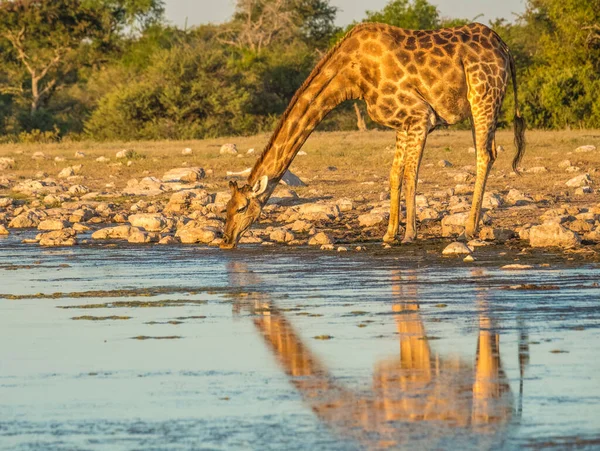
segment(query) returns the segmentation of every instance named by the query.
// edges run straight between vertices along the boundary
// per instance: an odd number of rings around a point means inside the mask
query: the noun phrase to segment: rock
[[[571,230],[580,234],[585,233],[592,231],[594,227],[593,223],[580,219],[578,219],[568,224],[567,227]]]
[[[510,265],[505,265],[500,268],[500,269],[505,270],[521,270],[532,269],[533,267],[532,265],[514,264],[508,264]]]
[[[333,241],[331,237],[327,234],[323,232],[320,232],[316,234],[309,240],[308,244],[311,245],[332,245]]]
[[[159,240],[158,244],[167,245],[169,245],[178,244],[179,242],[176,238],[170,235],[168,235]]]
[[[53,219],[47,219],[40,222],[37,227],[39,229],[37,230],[48,231],[62,230],[70,227],[72,225],[68,222],[63,220]]]
[[[348,212],[353,210],[354,206],[353,202],[351,199],[347,198],[342,198],[337,201],[336,204],[340,212]]]
[[[75,175],[75,172],[72,167],[66,167],[59,172],[58,177],[61,178],[67,178]]]
[[[465,172],[461,172],[456,174],[453,178],[455,182],[460,183],[464,183],[469,181],[473,179],[473,175],[470,173]]]
[[[0,236],[2,236],[9,235],[10,233],[3,224],[0,224]]]
[[[294,234],[287,230],[283,229],[277,229],[270,233],[269,238],[272,241],[279,243],[288,243],[294,240],[295,238]]]
[[[122,226],[110,227],[101,229],[97,231],[92,234],[92,239],[128,239],[128,238],[132,231],[132,227],[129,225],[120,225]]]
[[[421,223],[429,221],[438,221],[441,217],[441,213],[437,209],[433,208],[418,208],[417,211],[417,218]]]
[[[73,223],[82,222],[86,222],[92,219],[96,215],[95,211],[90,209],[86,207],[81,208],[76,210],[69,216],[69,221]]]
[[[571,161],[569,160],[563,160],[558,163],[558,167],[562,169],[565,169],[572,166]]]
[[[386,216],[383,214],[371,213],[358,216],[359,225],[362,227],[371,227],[376,226],[383,223],[387,220]]]
[[[469,214],[467,211],[462,213],[456,213],[451,215],[445,216],[442,220],[442,236],[447,237],[454,235],[458,235],[462,233],[465,228],[465,224]]]
[[[82,152],[80,151],[76,151],[74,155],[75,158],[80,159],[85,158],[86,155]]]
[[[54,183],[47,182],[38,180],[26,180],[21,182],[12,188],[13,191],[22,193],[29,196],[36,195],[55,193],[61,189],[56,187]]]
[[[62,162],[66,161],[66,158],[61,156],[56,156],[54,159],[55,162]]]
[[[13,205],[14,204],[14,200],[11,198],[6,197],[2,197],[1,199],[0,197],[0,208],[7,208]]]
[[[8,226],[10,228],[34,228],[38,226],[40,222],[40,217],[32,211],[21,213],[21,214],[12,219]]]
[[[521,191],[512,188],[506,196],[506,201],[515,206],[527,205],[534,202],[533,198],[527,196]]]
[[[253,168],[247,168],[245,169],[237,172],[233,171],[227,171],[226,174],[229,177],[245,177],[249,175],[251,173],[252,169]]]
[[[86,187],[82,185],[74,185],[69,188],[68,192],[73,195],[77,196],[81,196],[86,194],[90,192],[89,188]]]
[[[582,174],[578,176],[571,179],[564,184],[569,187],[578,187],[587,186],[593,183],[592,182],[592,181],[589,174],[585,173],[587,174]]]
[[[197,167],[190,167],[188,168],[180,168],[172,169],[165,173],[161,179],[165,182],[186,182],[191,183],[196,182],[205,177],[205,172],[203,168]]]
[[[571,173],[580,172],[582,168],[574,166],[570,166],[565,169],[566,172]]]
[[[467,263],[471,263],[475,261],[475,258],[471,255],[470,254],[463,258],[463,262]]]
[[[127,239],[129,243],[137,244],[152,243],[160,241],[160,235],[156,233],[150,232],[145,232],[138,229],[132,228],[132,232],[130,234]]]
[[[237,155],[238,153],[236,144],[228,143],[221,146],[220,151],[219,150],[220,155]]]
[[[127,183],[127,187],[123,190],[123,194],[130,195],[153,196],[162,194],[166,189],[160,180],[154,177],[145,177],[139,182],[135,179],[130,179]]]
[[[90,227],[88,227],[80,223],[74,223],[72,227],[75,232],[77,233],[81,233],[88,232],[90,229]]]
[[[532,227],[529,234],[530,244],[533,247],[557,247],[570,248],[578,246],[581,240],[578,234],[567,229],[557,223],[545,223],[541,225]]]
[[[494,193],[485,193],[483,199],[482,207],[488,209],[492,209],[500,207],[503,205],[503,201],[502,197],[498,194]]]
[[[133,157],[135,154],[134,150],[130,149],[125,149],[116,153],[116,155],[115,155],[117,159],[125,159]]]
[[[468,153],[471,154],[476,154],[476,149],[473,147],[469,147],[468,149]]]
[[[300,220],[297,220],[289,226],[293,232],[301,233],[308,232],[312,229],[312,225],[308,222]]]
[[[438,160],[437,166],[440,167],[445,168],[454,166],[449,161],[445,160],[440,160],[439,162]]]
[[[585,146],[581,146],[575,149],[575,153],[585,153],[592,152],[596,150],[596,146],[592,145],[583,145]]]
[[[253,148],[249,148],[251,149],[248,149],[246,153],[248,154],[246,155],[251,155],[255,153],[255,149]]]
[[[321,245],[320,250],[329,251],[335,250],[333,244],[323,244],[325,245]]]
[[[472,253],[472,251],[466,244],[459,242],[453,242],[444,249],[442,253],[444,255],[463,255],[467,254],[468,255]]]
[[[104,156],[103,156],[96,158],[95,162],[105,163],[109,161],[110,161],[110,159]]]
[[[526,170],[525,172],[535,174],[540,174],[547,173],[548,171],[547,167],[539,166],[537,167],[533,167]]]
[[[209,228],[186,228],[184,229],[179,229],[176,234],[176,238],[177,236],[183,244],[194,244],[198,243],[209,244],[217,238],[217,233],[213,230]]]
[[[167,221],[165,217],[161,214],[145,213],[147,214],[135,214],[129,216],[128,220],[132,226],[142,228],[149,232],[157,232],[161,230],[166,227]]]
[[[509,240],[515,237],[515,233],[509,229],[497,228],[486,226],[481,228],[479,235],[480,239],[486,241],[491,241],[504,242]]]
[[[190,148],[184,148],[182,151],[182,155],[187,156],[187,155],[191,155],[193,154],[193,150]],[[166,244],[173,244],[171,243],[163,243]],[[160,245],[160,242],[159,243]]]
[[[305,156],[308,154],[304,151],[299,151],[297,154],[297,156]]]
[[[295,175],[290,171],[289,170],[284,173],[284,174],[280,181],[280,183],[281,183],[287,186],[296,187],[303,187],[307,186],[299,177]]]
[[[299,219],[302,219],[310,221],[327,220],[335,219],[340,216],[340,212],[337,205],[333,205],[313,203],[308,203],[299,206],[295,208],[300,217]]]
[[[77,244],[76,235],[75,230],[68,228],[67,229],[51,231],[52,232],[45,233],[38,235],[39,241],[40,246],[72,246]]]
[[[47,158],[43,152],[35,152],[34,154],[33,152],[31,159],[34,160],[43,160]]]
[[[0,158],[0,170],[5,170],[14,168],[15,162],[16,161],[12,158],[7,157],[4,157]]]

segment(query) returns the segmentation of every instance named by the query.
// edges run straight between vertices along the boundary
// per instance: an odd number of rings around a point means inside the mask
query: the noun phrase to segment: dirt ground
[[[0,197],[14,199],[13,209],[24,206],[28,208],[43,207],[42,200],[44,196],[14,191],[15,186],[27,180],[48,180],[61,184],[66,191],[69,185],[80,184],[92,192],[81,198],[73,195],[71,201],[108,202],[117,209],[126,211],[138,201],[166,203],[173,193],[169,192],[152,197],[127,196],[122,193],[129,180],[153,177],[159,179],[170,169],[184,167],[202,167],[207,175],[201,180],[202,188],[211,193],[226,192],[228,179],[236,178],[243,181],[245,177],[227,176],[228,171],[236,172],[251,168],[269,139],[269,134],[255,136],[186,141],[93,143],[89,142],[65,142],[54,144],[0,145],[0,159],[7,158],[12,162],[0,172]],[[514,151],[512,131],[497,132],[498,158],[489,177],[487,192],[507,197],[512,189],[531,200],[523,204],[511,202],[493,212],[493,226],[514,229],[523,225],[541,223],[540,216],[550,209],[574,207],[573,216],[583,212],[595,212],[600,206],[600,131],[527,131],[527,150],[521,166],[522,177],[513,173],[511,167]],[[367,132],[319,132],[312,135],[302,149],[306,154],[297,156],[289,169],[308,185],[292,188],[301,199],[324,202],[347,198],[353,201],[356,214],[364,213],[377,206],[384,208],[387,197],[389,172],[393,158],[395,137],[392,131],[371,131]],[[439,130],[430,135],[422,162],[417,193],[427,198],[445,190],[463,204],[470,202],[476,160],[470,131]],[[439,223],[419,228],[422,237],[439,235]],[[238,155],[219,155],[221,146],[227,143],[236,143]],[[569,187],[566,182],[585,173],[589,175],[587,183]],[[7,226],[12,218],[11,212],[0,207],[0,224]],[[66,167],[76,167],[76,174],[67,178],[58,178],[58,174]],[[276,224],[275,218],[282,210],[267,211],[267,224]],[[599,229],[598,218],[592,216],[585,217],[592,229]],[[133,151],[129,158],[118,159],[115,154],[123,149]],[[375,238],[385,230],[383,223],[368,236]],[[186,156],[181,152],[187,148],[192,150]],[[582,151],[580,146],[593,146]],[[96,161],[100,157],[105,157],[105,162]],[[145,204],[137,212],[144,212]]]

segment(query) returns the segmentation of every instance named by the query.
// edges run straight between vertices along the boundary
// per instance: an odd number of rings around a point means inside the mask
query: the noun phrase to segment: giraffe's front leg
[[[418,125],[411,129],[407,144],[407,150],[406,165],[404,171],[404,177],[406,204],[406,227],[404,239],[402,241],[403,244],[410,243],[414,241],[416,237],[416,191],[419,169],[426,140],[428,130],[426,121],[422,124]]]
[[[400,205],[400,195],[405,162],[405,143],[406,145],[405,134],[397,133],[396,150],[394,159],[390,174],[390,214],[388,228],[383,240],[384,242],[389,243],[394,242],[398,233],[399,227]]]

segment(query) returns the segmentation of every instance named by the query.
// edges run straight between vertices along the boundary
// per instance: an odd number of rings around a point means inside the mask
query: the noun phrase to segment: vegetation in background
[[[238,0],[232,20],[220,25],[205,25],[183,30],[165,23],[162,0],[0,0],[0,140],[29,140],[84,136],[99,140],[116,139],[179,139],[251,134],[270,130],[297,89],[322,55],[348,30],[335,27],[336,8],[326,0]],[[497,18],[491,25],[511,47],[517,61],[521,107],[529,127],[549,129],[570,128],[600,128],[600,17],[600,0],[528,0],[526,13],[512,22]],[[473,19],[443,19],[436,7],[425,0],[392,0],[380,11],[368,11],[364,21],[382,22],[401,27],[427,29],[461,25]],[[333,112],[320,128],[331,130],[356,128],[356,118],[352,103]],[[508,95],[505,111],[511,110],[512,95]]]

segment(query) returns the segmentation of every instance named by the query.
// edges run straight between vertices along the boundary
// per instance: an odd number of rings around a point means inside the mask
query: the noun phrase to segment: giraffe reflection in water
[[[412,443],[416,435],[421,440],[439,442],[434,447],[441,446],[447,437],[465,435],[487,437],[500,434],[514,421],[514,399],[500,357],[500,338],[488,309],[484,289],[478,289],[475,300],[478,312],[478,332],[474,362],[437,353],[428,338],[419,307],[416,275],[398,271],[391,274],[393,310],[399,338],[399,356],[376,363],[371,389],[367,390],[352,390],[342,385],[315,354],[286,317],[264,294],[255,294],[252,300],[255,314],[254,323],[264,338],[267,345],[306,403],[322,422],[346,438],[354,438],[363,448],[391,448]],[[245,272],[245,264],[233,263],[230,272],[234,283],[247,287],[261,283],[255,274]],[[519,358],[522,364],[527,350],[521,345]]]

